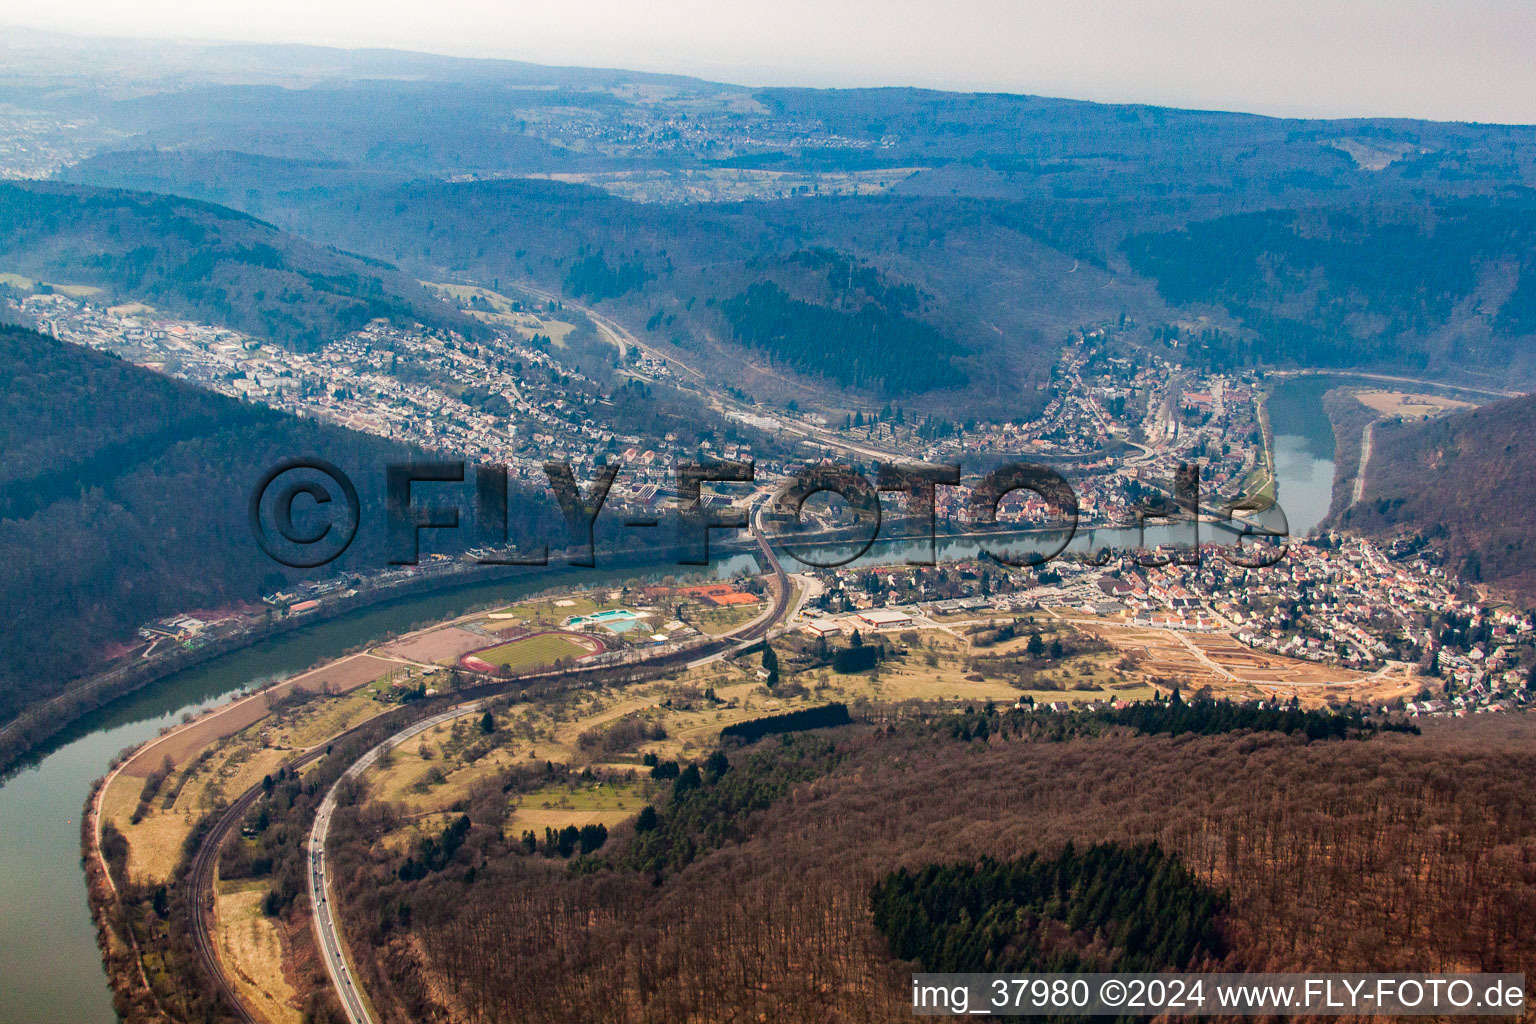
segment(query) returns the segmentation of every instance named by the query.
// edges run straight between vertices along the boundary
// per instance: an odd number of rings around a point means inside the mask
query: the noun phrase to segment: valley
[[[0,875],[0,1024],[823,1021],[906,1020],[915,971],[1530,971],[1536,822],[1526,788],[1536,661],[1529,429],[1536,396],[1536,128],[1391,117],[1308,118],[924,88],[746,86],[679,75],[340,47],[58,37],[18,31],[0,51]]]

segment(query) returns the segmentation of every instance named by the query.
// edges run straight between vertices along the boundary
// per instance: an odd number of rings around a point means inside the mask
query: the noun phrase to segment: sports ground
[[[465,654],[459,661],[464,667],[475,671],[488,672],[504,666],[514,672],[527,671],[550,666],[564,658],[573,662],[602,652],[605,648],[603,642],[595,637],[562,632],[543,632],[485,648]]]

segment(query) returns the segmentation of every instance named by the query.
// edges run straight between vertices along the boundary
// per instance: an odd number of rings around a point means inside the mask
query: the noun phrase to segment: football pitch
[[[551,665],[562,659],[575,660],[601,650],[601,644],[594,640],[556,633],[547,633],[521,639],[475,652],[472,657],[494,666],[504,666],[514,671],[521,671]]]

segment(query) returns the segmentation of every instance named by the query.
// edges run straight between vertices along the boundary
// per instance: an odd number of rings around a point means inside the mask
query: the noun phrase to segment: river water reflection
[[[151,737],[189,711],[194,712],[267,680],[292,674],[341,651],[488,603],[559,585],[560,578],[552,573],[518,583],[479,584],[364,610],[244,650],[172,677],[90,716],[55,741],[37,763],[0,785],[0,966],[0,1024],[110,1024],[115,1018],[88,911],[79,855],[79,818],[87,791],[119,750]],[[1305,534],[1326,514],[1333,475],[1332,440],[1319,400],[1326,385],[1322,378],[1301,378],[1281,386],[1271,401],[1270,414],[1275,433],[1279,496],[1293,534]],[[1099,530],[1074,539],[1074,550],[1138,546],[1135,531]],[[864,561],[903,561],[919,549],[900,543],[876,545]],[[1189,534],[1187,526],[1148,529],[1148,544],[1185,542]],[[958,558],[977,553],[975,541],[957,540],[939,544],[939,558]],[[739,570],[745,555],[714,567],[723,576]],[[605,582],[640,574],[632,569],[601,580]],[[572,581],[593,582],[596,576],[571,576]]]

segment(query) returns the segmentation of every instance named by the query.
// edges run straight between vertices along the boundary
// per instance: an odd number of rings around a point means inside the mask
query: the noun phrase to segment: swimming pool
[[[565,624],[571,627],[580,628],[591,625],[601,626],[615,633],[625,633],[643,624],[641,614],[625,609],[612,609],[585,615],[573,616],[567,619]]]

